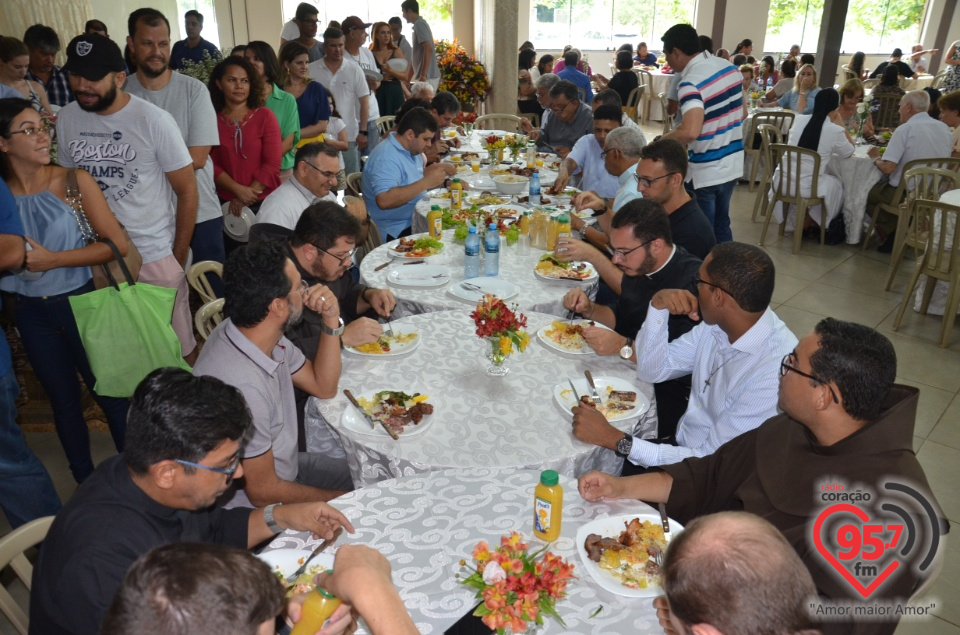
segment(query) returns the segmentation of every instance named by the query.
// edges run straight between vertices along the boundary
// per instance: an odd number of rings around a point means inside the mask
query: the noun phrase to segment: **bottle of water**
[[[486,276],[498,276],[499,269],[500,236],[495,223],[490,223],[485,238],[485,249],[484,272]]]
[[[465,240],[464,275],[464,279],[474,278],[480,276],[480,240],[475,226],[469,226],[468,235]]]
[[[541,205],[541,188],[539,174],[537,170],[534,170],[529,181],[529,205],[532,207]]]

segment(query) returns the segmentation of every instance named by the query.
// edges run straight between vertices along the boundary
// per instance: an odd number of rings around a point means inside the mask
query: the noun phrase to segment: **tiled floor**
[[[901,269],[891,292],[883,291],[889,258],[874,251],[861,254],[858,247],[844,245],[820,248],[818,244],[806,241],[799,255],[792,255],[790,240],[777,239],[775,227],[770,228],[767,248],[777,267],[777,284],[773,307],[798,337],[803,337],[824,315],[857,321],[879,329],[893,341],[898,357],[898,381],[921,388],[920,406],[915,435],[915,448],[936,496],[955,528],[960,524],[960,489],[956,486],[960,470],[960,325],[955,328],[951,348],[941,349],[936,346],[940,324],[938,317],[923,317],[909,311],[899,332],[893,333],[890,326],[908,278],[909,263]],[[929,593],[929,598],[937,598],[938,617],[933,620],[901,624],[897,634],[960,635],[960,544],[954,539],[947,542],[945,567]],[[27,435],[29,442],[50,470],[62,499],[68,499],[75,488],[57,439],[52,433]],[[733,229],[736,240],[757,244],[763,225],[750,222],[754,196],[745,186],[737,186],[733,201]],[[100,461],[114,453],[108,433],[94,433],[92,437],[95,461]],[[0,633],[13,632],[0,616]],[[0,535],[9,530],[5,520],[0,519]]]

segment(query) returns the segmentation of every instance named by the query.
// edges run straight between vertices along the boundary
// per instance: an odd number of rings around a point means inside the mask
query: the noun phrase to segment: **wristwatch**
[[[359,129],[358,134],[365,136],[368,136],[368,131],[364,130],[360,130]]]
[[[273,533],[279,533],[283,531],[276,522],[274,516],[274,508],[283,504],[281,503],[276,503],[274,504],[270,504],[263,508],[263,516],[267,526]]]
[[[628,457],[632,448],[633,442],[633,437],[630,435],[625,433],[623,437],[617,442],[615,452],[619,457]]]
[[[634,340],[628,337],[626,344],[620,349],[619,354],[622,359],[629,360],[633,356],[634,352],[633,346]]]
[[[334,336],[339,336],[343,333],[345,329],[343,319],[338,317],[339,327],[335,329],[332,329],[328,327],[321,321],[320,325],[321,331],[324,334]]]

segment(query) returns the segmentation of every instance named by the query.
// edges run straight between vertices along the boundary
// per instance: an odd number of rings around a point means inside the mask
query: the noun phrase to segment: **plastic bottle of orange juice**
[[[291,631],[290,635],[313,635],[319,631],[342,602],[341,600],[320,587],[316,587],[315,591],[308,594],[302,606],[300,621],[296,623]]]
[[[454,178],[450,187],[451,199],[451,209],[456,210],[460,210],[462,206],[463,186],[459,178]]]
[[[535,488],[534,513],[534,534],[539,538],[548,542],[556,540],[559,536],[561,529],[563,497],[563,490],[559,483],[559,477],[557,472],[553,470],[546,470],[541,473],[540,482]]]

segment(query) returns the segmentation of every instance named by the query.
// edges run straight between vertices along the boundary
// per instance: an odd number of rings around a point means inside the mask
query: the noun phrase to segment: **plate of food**
[[[487,205],[480,208],[481,212],[492,217],[495,216],[499,219],[511,219],[516,220],[520,218],[527,209],[519,205],[513,204],[495,204],[493,205]]]
[[[290,549],[277,549],[256,554],[257,557],[266,563],[285,588],[287,587],[286,577],[294,573],[310,556],[312,550]],[[291,597],[295,594],[307,593],[315,588],[313,580],[316,575],[322,572],[333,568],[334,560],[334,553],[320,552],[311,562],[306,571],[295,580],[292,587],[287,590],[287,597]]]
[[[344,346],[345,350],[356,355],[366,357],[391,357],[403,355],[412,351],[417,348],[421,340],[419,331],[414,327],[392,327],[393,335],[384,334],[374,342],[356,346]]]
[[[655,597],[662,594],[660,583],[660,569],[654,561],[653,554],[658,549],[665,551],[667,547],[659,514],[651,511],[632,514],[624,514],[597,519],[581,526],[578,531],[576,541],[577,549],[584,566],[594,580],[604,589],[620,596],[639,598]],[[671,534],[675,535],[684,528],[670,518]]]
[[[396,258],[428,258],[436,256],[443,253],[444,246],[441,240],[431,237],[425,233],[417,236],[412,236],[398,239],[387,244],[387,250],[389,255]]]
[[[457,298],[474,304],[483,298],[487,294],[496,296],[502,300],[507,300],[516,296],[519,292],[519,288],[511,282],[495,277],[475,277],[451,286],[448,291],[452,295]]]
[[[579,320],[565,321],[555,320],[538,330],[537,336],[548,347],[563,353],[578,355],[585,355],[594,354],[593,350],[587,343],[582,334],[584,327],[596,327],[611,330],[604,325],[591,320]]]
[[[356,394],[356,399],[367,415],[389,427],[401,438],[417,435],[425,431],[433,422],[434,405],[430,402],[428,396],[410,389],[399,390],[393,388],[364,391]],[[344,427],[352,432],[387,439],[391,438],[382,425],[374,426],[353,406],[348,404],[341,420]]]
[[[466,202],[470,205],[476,205],[484,207],[489,206],[501,206],[509,203],[511,197],[504,195],[499,195],[488,192],[481,192],[474,196],[470,196],[466,197]]]
[[[426,264],[411,264],[391,269],[386,277],[388,283],[395,286],[417,288],[431,288],[440,287],[450,282],[450,272],[448,268],[443,266]]]
[[[600,377],[594,376],[597,391],[601,399],[601,404],[598,409],[608,421],[613,422],[625,420],[641,415],[649,409],[650,404],[648,399],[640,392],[638,388],[626,380],[615,377]],[[572,408],[579,403],[568,380],[554,387],[554,396],[561,408],[572,414]],[[591,395],[585,378],[572,379],[577,392],[582,401],[588,401]]]
[[[598,275],[597,271],[590,263],[577,261],[563,262],[548,252],[541,257],[535,268],[535,276],[541,280],[552,281],[592,282],[597,279]]]

